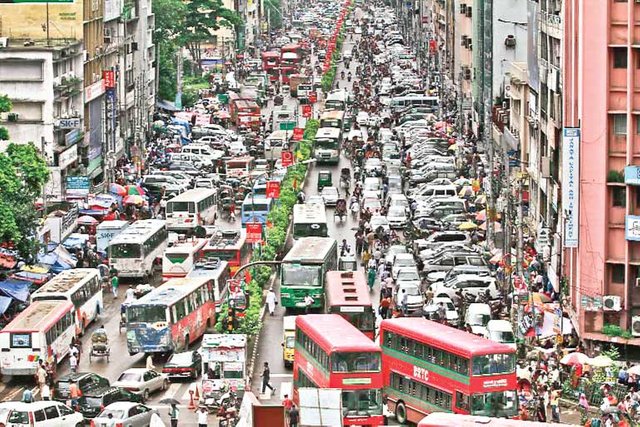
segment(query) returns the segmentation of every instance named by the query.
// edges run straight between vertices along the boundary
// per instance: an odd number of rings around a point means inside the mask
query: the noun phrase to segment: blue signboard
[[[90,188],[90,181],[88,176],[66,176],[66,197],[85,197],[89,194]]]
[[[624,170],[624,175],[625,183],[631,185],[635,185],[640,186],[640,166],[626,166]]]

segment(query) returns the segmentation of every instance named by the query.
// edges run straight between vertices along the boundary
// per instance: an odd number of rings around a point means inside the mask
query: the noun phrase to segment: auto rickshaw
[[[333,185],[332,180],[332,175],[331,171],[326,170],[322,170],[318,172],[317,188],[319,192],[320,191],[325,187],[329,187]]]

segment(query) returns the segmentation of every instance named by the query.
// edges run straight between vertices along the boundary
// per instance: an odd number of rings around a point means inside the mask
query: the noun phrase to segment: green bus
[[[337,270],[337,243],[335,239],[326,237],[303,237],[298,240],[284,258],[281,265],[280,274],[280,283],[281,305],[286,308],[304,308],[304,302],[305,296],[310,295],[314,300],[311,308],[322,308],[324,299],[325,279],[326,272]]]
[[[328,237],[327,216],[325,206],[318,204],[295,204],[293,210],[293,239],[296,240],[303,237]]]

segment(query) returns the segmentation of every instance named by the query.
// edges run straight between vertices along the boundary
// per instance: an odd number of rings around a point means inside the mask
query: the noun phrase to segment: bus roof
[[[264,52],[261,54],[263,59],[268,59],[266,58],[275,59],[279,59],[280,55],[280,53],[276,51],[267,51],[269,52]]]
[[[516,350],[505,344],[496,342],[488,339],[435,322],[422,318],[403,317],[403,318],[386,319],[381,322],[380,329],[388,330],[416,340],[447,349],[457,354],[469,357],[477,355],[496,354],[515,353]]]
[[[380,352],[381,350],[378,344],[374,342],[340,315],[332,314],[309,314],[296,317],[296,329],[301,329],[315,341],[319,344],[322,349],[329,354],[335,352]]]
[[[109,242],[109,246],[126,243],[141,243],[141,238],[146,238],[152,235],[159,230],[166,227],[166,223],[165,220],[149,219],[147,220],[138,220],[124,230],[117,236]]]
[[[169,199],[167,203],[177,202],[192,201],[200,201],[206,198],[216,194],[216,190],[212,189],[204,188],[194,188],[196,189],[191,189],[170,199]]]
[[[278,139],[287,140],[291,140],[293,136],[293,132],[291,131],[277,130],[268,135],[270,136],[265,139],[269,140]]]
[[[321,115],[320,120],[327,119],[343,119],[345,114],[344,111],[336,110],[332,110],[330,111],[326,111]]]
[[[194,264],[194,268],[187,274],[186,278],[199,278],[216,279],[216,280],[220,277],[229,264],[225,261],[218,260],[217,262],[213,261],[205,262],[199,262]],[[226,284],[221,284],[226,286]]]
[[[239,249],[245,244],[246,238],[246,229],[241,229],[239,230],[222,230],[219,232],[212,235],[206,247],[208,248],[225,249]]]
[[[74,268],[76,269],[65,270],[60,273],[47,282],[34,292],[33,295],[41,295],[47,293],[64,293],[74,288],[79,283],[85,279],[92,276],[100,276],[99,270],[94,268]]]
[[[293,263],[298,262],[322,262],[332,250],[336,250],[336,246],[337,244],[335,239],[326,237],[304,237],[299,239],[289,251],[283,260],[285,262]]]
[[[303,47],[299,44],[287,44],[281,47],[281,52],[285,52],[297,50],[301,49]]]
[[[254,204],[257,202],[269,204],[271,204],[273,199],[271,198],[253,196],[250,192],[245,198],[242,203],[242,205],[245,205]]]
[[[158,305],[164,305],[169,306],[201,286],[205,282],[211,279],[207,277],[190,277],[188,278],[179,278],[170,280],[158,287],[139,299],[129,303],[128,307],[135,306]]]
[[[255,101],[247,99],[238,99],[234,101],[237,109],[245,108],[248,109],[259,109],[258,105]]]
[[[327,289],[328,306],[372,306],[366,279],[363,271],[331,271],[327,272],[325,281]]]
[[[167,247],[164,252],[165,254],[182,253],[188,252],[189,253],[194,253],[198,251],[207,243],[207,239],[199,238],[192,238],[185,240],[179,240],[172,245]]]
[[[324,138],[330,138],[332,139],[339,138],[341,131],[339,128],[331,127],[325,127],[319,129],[316,134],[315,139]]]
[[[326,222],[327,221],[325,208],[323,205],[315,204],[294,204],[293,217],[294,223],[311,224]]]
[[[488,426],[489,427],[560,427],[561,425],[568,426],[565,424],[552,423],[516,420],[501,418],[493,418],[482,416],[458,414],[439,412],[433,412],[420,421],[417,427],[447,427],[451,426],[466,427]]]
[[[56,322],[65,315],[68,311],[73,310],[74,306],[70,301],[36,301],[31,304],[12,321],[7,326],[3,328],[1,332],[29,332],[47,329],[48,327]]]

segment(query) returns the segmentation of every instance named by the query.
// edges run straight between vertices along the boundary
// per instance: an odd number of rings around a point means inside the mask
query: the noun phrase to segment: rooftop
[[[61,50],[63,49],[82,45],[80,40],[65,38],[34,39],[12,38],[4,38],[0,37],[0,46],[3,45],[2,40],[6,40],[6,46],[0,47],[0,51],[5,50],[14,50],[19,51],[30,50],[28,51],[37,50]]]

